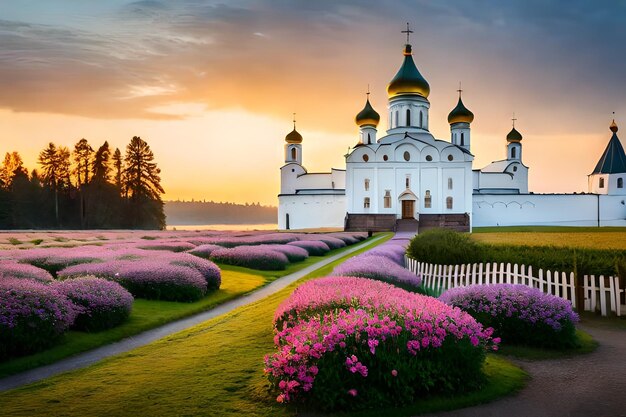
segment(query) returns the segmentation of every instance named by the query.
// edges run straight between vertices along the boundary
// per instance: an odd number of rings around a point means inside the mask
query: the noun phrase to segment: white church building
[[[309,173],[303,165],[303,138],[295,128],[285,138],[285,164],[281,168],[281,185],[278,210],[278,229],[343,228],[347,230],[371,231],[394,230],[400,224],[414,228],[445,227],[471,232],[472,227],[524,225],[605,226],[626,226],[626,154],[616,134],[618,129],[614,121],[609,128],[613,134],[595,169],[588,177],[589,194],[529,194],[528,181],[528,168],[522,161],[522,135],[513,127],[506,137],[506,156],[480,169],[473,169],[471,124],[475,116],[463,103],[460,89],[457,106],[449,113],[450,140],[437,139],[429,131],[430,86],[416,67],[407,37],[401,68],[387,86],[388,99],[387,128],[384,136],[378,137],[379,116],[367,99],[364,107],[355,118],[359,131],[358,143],[346,154],[346,169],[334,169],[325,173]]]

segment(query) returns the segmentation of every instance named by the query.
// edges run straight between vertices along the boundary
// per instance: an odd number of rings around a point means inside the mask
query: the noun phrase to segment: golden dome
[[[355,121],[358,126],[363,126],[367,125],[376,127],[380,120],[380,116],[373,108],[370,103],[368,98],[364,107],[355,117]]]
[[[390,98],[406,94],[411,95],[416,94],[421,96],[427,98],[430,92],[430,87],[428,83],[420,73],[417,68],[412,58],[411,45],[407,43],[404,50],[404,61],[398,72],[389,84],[387,88],[388,96]]]
[[[506,137],[507,141],[512,142],[520,142],[522,139],[523,138],[521,134],[513,127],[511,131],[508,133]]]
[[[303,139],[301,134],[296,130],[294,125],[294,129],[290,133],[286,135],[285,140],[288,143],[297,144],[301,143]]]
[[[471,123],[474,119],[474,114],[470,110],[465,107],[463,103],[460,94],[459,99],[457,104],[455,108],[449,113],[448,118],[448,124],[461,123]]]
[[[618,127],[614,120],[613,120],[610,126],[610,130],[614,133],[616,133],[618,131]]]

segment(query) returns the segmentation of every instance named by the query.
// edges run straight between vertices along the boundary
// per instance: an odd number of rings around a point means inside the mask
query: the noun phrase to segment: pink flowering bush
[[[399,265],[389,256],[382,256],[378,254],[366,253],[349,259],[335,268],[333,272],[334,275],[360,277],[373,279],[389,283],[407,290],[418,292],[421,291],[421,277]]]
[[[291,296],[281,304],[276,312],[274,342],[278,352],[265,356],[265,372],[278,393],[277,401],[305,403],[324,410],[355,409],[412,403],[417,397],[436,392],[448,393],[476,389],[483,381],[482,367],[486,351],[497,346],[498,340],[491,338],[492,329],[486,329],[468,314],[430,297],[412,293],[379,281],[350,277],[327,277],[308,282],[298,287]]]
[[[76,308],[69,299],[49,285],[26,279],[1,279],[0,284],[0,360],[12,356],[29,354],[43,349],[55,343],[58,339],[73,323],[76,315]]]
[[[79,278],[56,282],[51,286],[72,301],[77,308],[77,315],[73,324],[72,328],[92,332],[112,328],[126,320],[131,313],[133,301],[132,295],[118,283],[99,278],[86,276]]]
[[[22,263],[29,264],[46,270],[54,275],[60,270],[69,266],[84,263],[97,262],[102,261],[96,252],[100,248],[96,246],[83,246],[74,248],[63,248],[59,247],[49,248],[36,248],[27,250],[11,251],[7,254],[10,258]]]
[[[295,246],[300,247],[306,250],[310,256],[322,256],[329,252],[330,250],[329,246],[325,243],[318,240],[314,241],[308,240],[303,240],[299,241],[288,242],[287,246]]]
[[[231,248],[225,248],[213,251],[210,258],[215,262],[261,270],[284,270],[290,262],[285,254],[266,248],[255,246],[238,246]]]
[[[158,241],[136,246],[140,249],[149,250],[159,250],[175,252],[182,252],[190,250],[196,246],[188,242]]]
[[[400,266],[404,268],[405,266],[405,254],[406,250],[404,246],[390,242],[384,244],[376,247],[364,253],[363,256],[369,256],[373,255],[378,256],[383,256],[388,258]]]
[[[326,243],[331,250],[341,248],[347,246],[345,242],[338,238],[327,235],[319,234],[321,235],[315,234],[311,234],[307,235],[304,235],[303,240],[320,241]]]
[[[192,249],[187,251],[189,253],[196,256],[204,258],[210,258],[210,255],[214,250],[223,248],[224,247],[218,245],[212,244],[202,244]]]
[[[266,248],[278,252],[282,253],[286,255],[290,263],[303,261],[308,258],[309,254],[307,250],[303,248],[295,246],[289,245],[260,245],[259,248]]]
[[[28,279],[44,283],[48,283],[53,281],[53,278],[51,274],[45,270],[28,264],[22,264],[9,260],[0,260],[0,279],[16,278],[23,279]]]
[[[503,344],[517,344],[562,349],[575,347],[577,343],[575,324],[579,321],[579,317],[573,310],[570,302],[559,297],[544,293],[538,289],[522,285],[506,284],[496,284],[492,285],[475,285],[464,287],[459,287],[448,290],[439,297],[441,301],[465,310],[483,324],[494,328],[496,334],[502,338]]]

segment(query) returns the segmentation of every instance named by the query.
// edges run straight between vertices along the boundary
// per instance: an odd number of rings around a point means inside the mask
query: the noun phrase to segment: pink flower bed
[[[255,246],[239,246],[232,248],[225,248],[213,251],[210,258],[215,262],[261,270],[284,270],[290,262],[285,254],[266,248]]]
[[[287,244],[289,246],[295,246],[303,248],[307,251],[310,256],[322,256],[329,252],[330,250],[329,246],[325,243],[321,241],[317,240],[301,240],[299,241],[294,241]]]
[[[334,275],[363,277],[383,281],[413,291],[419,291],[421,284],[421,277],[415,274],[394,262],[391,257],[374,254],[365,253],[349,259],[335,268],[333,272]]]
[[[0,263],[0,279],[18,278],[19,279],[28,279],[44,283],[48,283],[53,281],[53,278],[51,274],[45,270],[28,264],[22,264],[8,260],[2,260]]]
[[[127,319],[132,310],[133,296],[118,283],[95,277],[83,277],[75,279],[55,282],[52,286],[76,305],[77,315],[72,327],[78,330],[98,331],[115,327]]]
[[[261,248],[266,248],[271,250],[285,254],[291,263],[296,262],[300,262],[308,258],[309,254],[307,250],[303,248],[291,245],[277,245],[263,245],[257,246]]]
[[[302,237],[303,240],[312,241],[319,241],[323,242],[328,245],[329,249],[338,249],[347,246],[345,242],[338,238],[327,235],[309,234]]]
[[[196,256],[202,257],[205,258],[210,258],[210,254],[215,250],[223,248],[223,247],[218,245],[212,244],[202,244],[192,249],[187,251],[187,252]]]
[[[175,252],[182,252],[190,250],[196,246],[187,242],[182,242],[178,241],[174,242],[162,241],[158,241],[139,245],[137,246],[139,249],[150,250],[159,250]]]
[[[491,339],[492,329],[485,329],[468,314],[457,308],[451,307],[433,298],[405,291],[385,283],[367,279],[348,277],[326,277],[302,284],[276,311],[274,340],[277,352],[265,357],[265,372],[278,393],[277,402],[303,402],[325,410],[363,408],[388,404],[401,404],[414,401],[415,397],[426,393],[455,391],[475,388],[480,384],[485,352],[496,347],[499,340]]]

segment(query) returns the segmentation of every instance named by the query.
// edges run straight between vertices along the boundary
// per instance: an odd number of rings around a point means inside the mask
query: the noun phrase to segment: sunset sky
[[[516,126],[523,135],[523,160],[530,168],[530,190],[537,192],[587,191],[586,180],[609,140],[612,113],[626,136],[626,1],[519,1],[477,0],[451,1],[309,0],[251,1],[154,0],[62,1],[0,0],[0,153],[20,151],[29,169],[36,168],[37,153],[50,141],[70,147],[84,136],[95,148],[105,141],[122,150],[134,134],[150,143],[162,172],[165,199],[203,199],[276,205],[285,136],[292,128],[292,112],[296,112],[298,129],[303,136],[304,165],[311,172],[345,167],[343,154],[358,141],[354,116],[363,106],[368,83],[373,106],[381,115],[380,137],[386,128],[386,86],[402,63],[403,29],[411,21],[414,60],[431,87],[430,130],[436,137],[449,140],[448,112],[456,105],[458,82],[462,81],[464,102],[476,115],[472,128],[472,152],[476,155],[474,169],[504,157],[505,137],[510,129],[513,111],[518,119]]]

